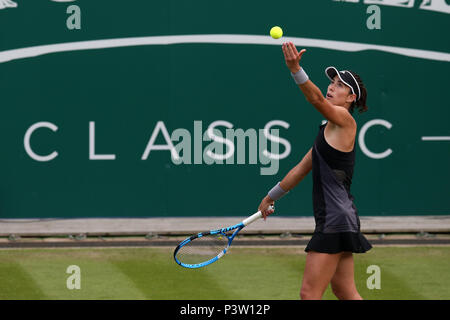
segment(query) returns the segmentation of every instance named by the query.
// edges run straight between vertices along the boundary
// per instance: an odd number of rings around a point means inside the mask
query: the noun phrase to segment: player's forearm
[[[292,189],[301,182],[312,169],[312,162],[311,149],[304,157],[301,162],[300,162],[292,169],[289,172],[280,183],[280,186],[283,190],[288,191]]]
[[[303,84],[298,85],[301,90],[303,93],[307,101],[310,103],[315,107],[320,104],[320,102],[324,100],[325,98],[320,90],[312,81],[309,80]]]
[[[303,68],[298,65],[293,65],[295,66],[291,66],[290,70],[293,78],[304,95],[307,101],[313,105],[319,112],[324,113],[323,107],[325,98],[319,88],[311,81],[306,73]]]
[[[269,191],[267,195],[264,199],[264,205],[272,203],[278,200],[288,193],[292,189],[301,181],[302,181],[307,174],[311,171],[312,167],[312,147],[301,161],[292,169],[289,172],[283,179],[283,180],[276,185]]]

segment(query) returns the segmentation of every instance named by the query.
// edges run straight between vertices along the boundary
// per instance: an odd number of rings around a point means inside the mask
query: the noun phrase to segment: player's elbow
[[[315,107],[318,108],[320,108],[321,105],[323,105],[324,101],[325,100],[323,96],[316,95],[311,97],[306,97],[307,101]]]
[[[312,98],[308,100],[315,108],[318,111],[324,116],[327,120],[332,121],[332,119],[336,117],[336,113],[334,109],[327,103],[327,100],[322,97],[318,97],[316,98]]]

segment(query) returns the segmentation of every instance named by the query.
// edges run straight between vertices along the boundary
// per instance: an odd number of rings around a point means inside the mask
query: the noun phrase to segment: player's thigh
[[[302,289],[310,290],[314,290],[324,291],[330,282],[336,270],[338,264],[340,260],[341,253],[333,254],[321,253],[313,251],[309,251],[307,254],[304,273],[302,283]]]
[[[354,265],[353,254],[350,252],[344,252],[341,257],[337,266],[336,271],[331,280],[331,284],[333,291],[352,291],[356,289],[354,278]]]

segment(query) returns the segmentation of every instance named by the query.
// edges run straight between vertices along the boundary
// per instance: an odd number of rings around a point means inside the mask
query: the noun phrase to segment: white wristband
[[[309,78],[307,74],[306,73],[302,67],[299,71],[294,74],[291,71],[291,76],[292,76],[297,85],[299,85],[303,84],[309,80]]]
[[[269,197],[273,200],[275,201],[280,199],[281,198],[286,194],[289,192],[282,189],[280,185],[280,182],[278,182],[268,193]]]

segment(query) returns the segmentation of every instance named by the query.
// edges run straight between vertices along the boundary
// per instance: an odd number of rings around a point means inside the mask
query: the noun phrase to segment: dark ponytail
[[[353,102],[349,109],[350,113],[353,113],[354,109],[357,108],[360,114],[367,111],[368,109],[367,104],[366,106],[367,95],[367,91],[359,75],[352,71],[350,71],[357,81],[361,91],[361,96],[359,100]]]

